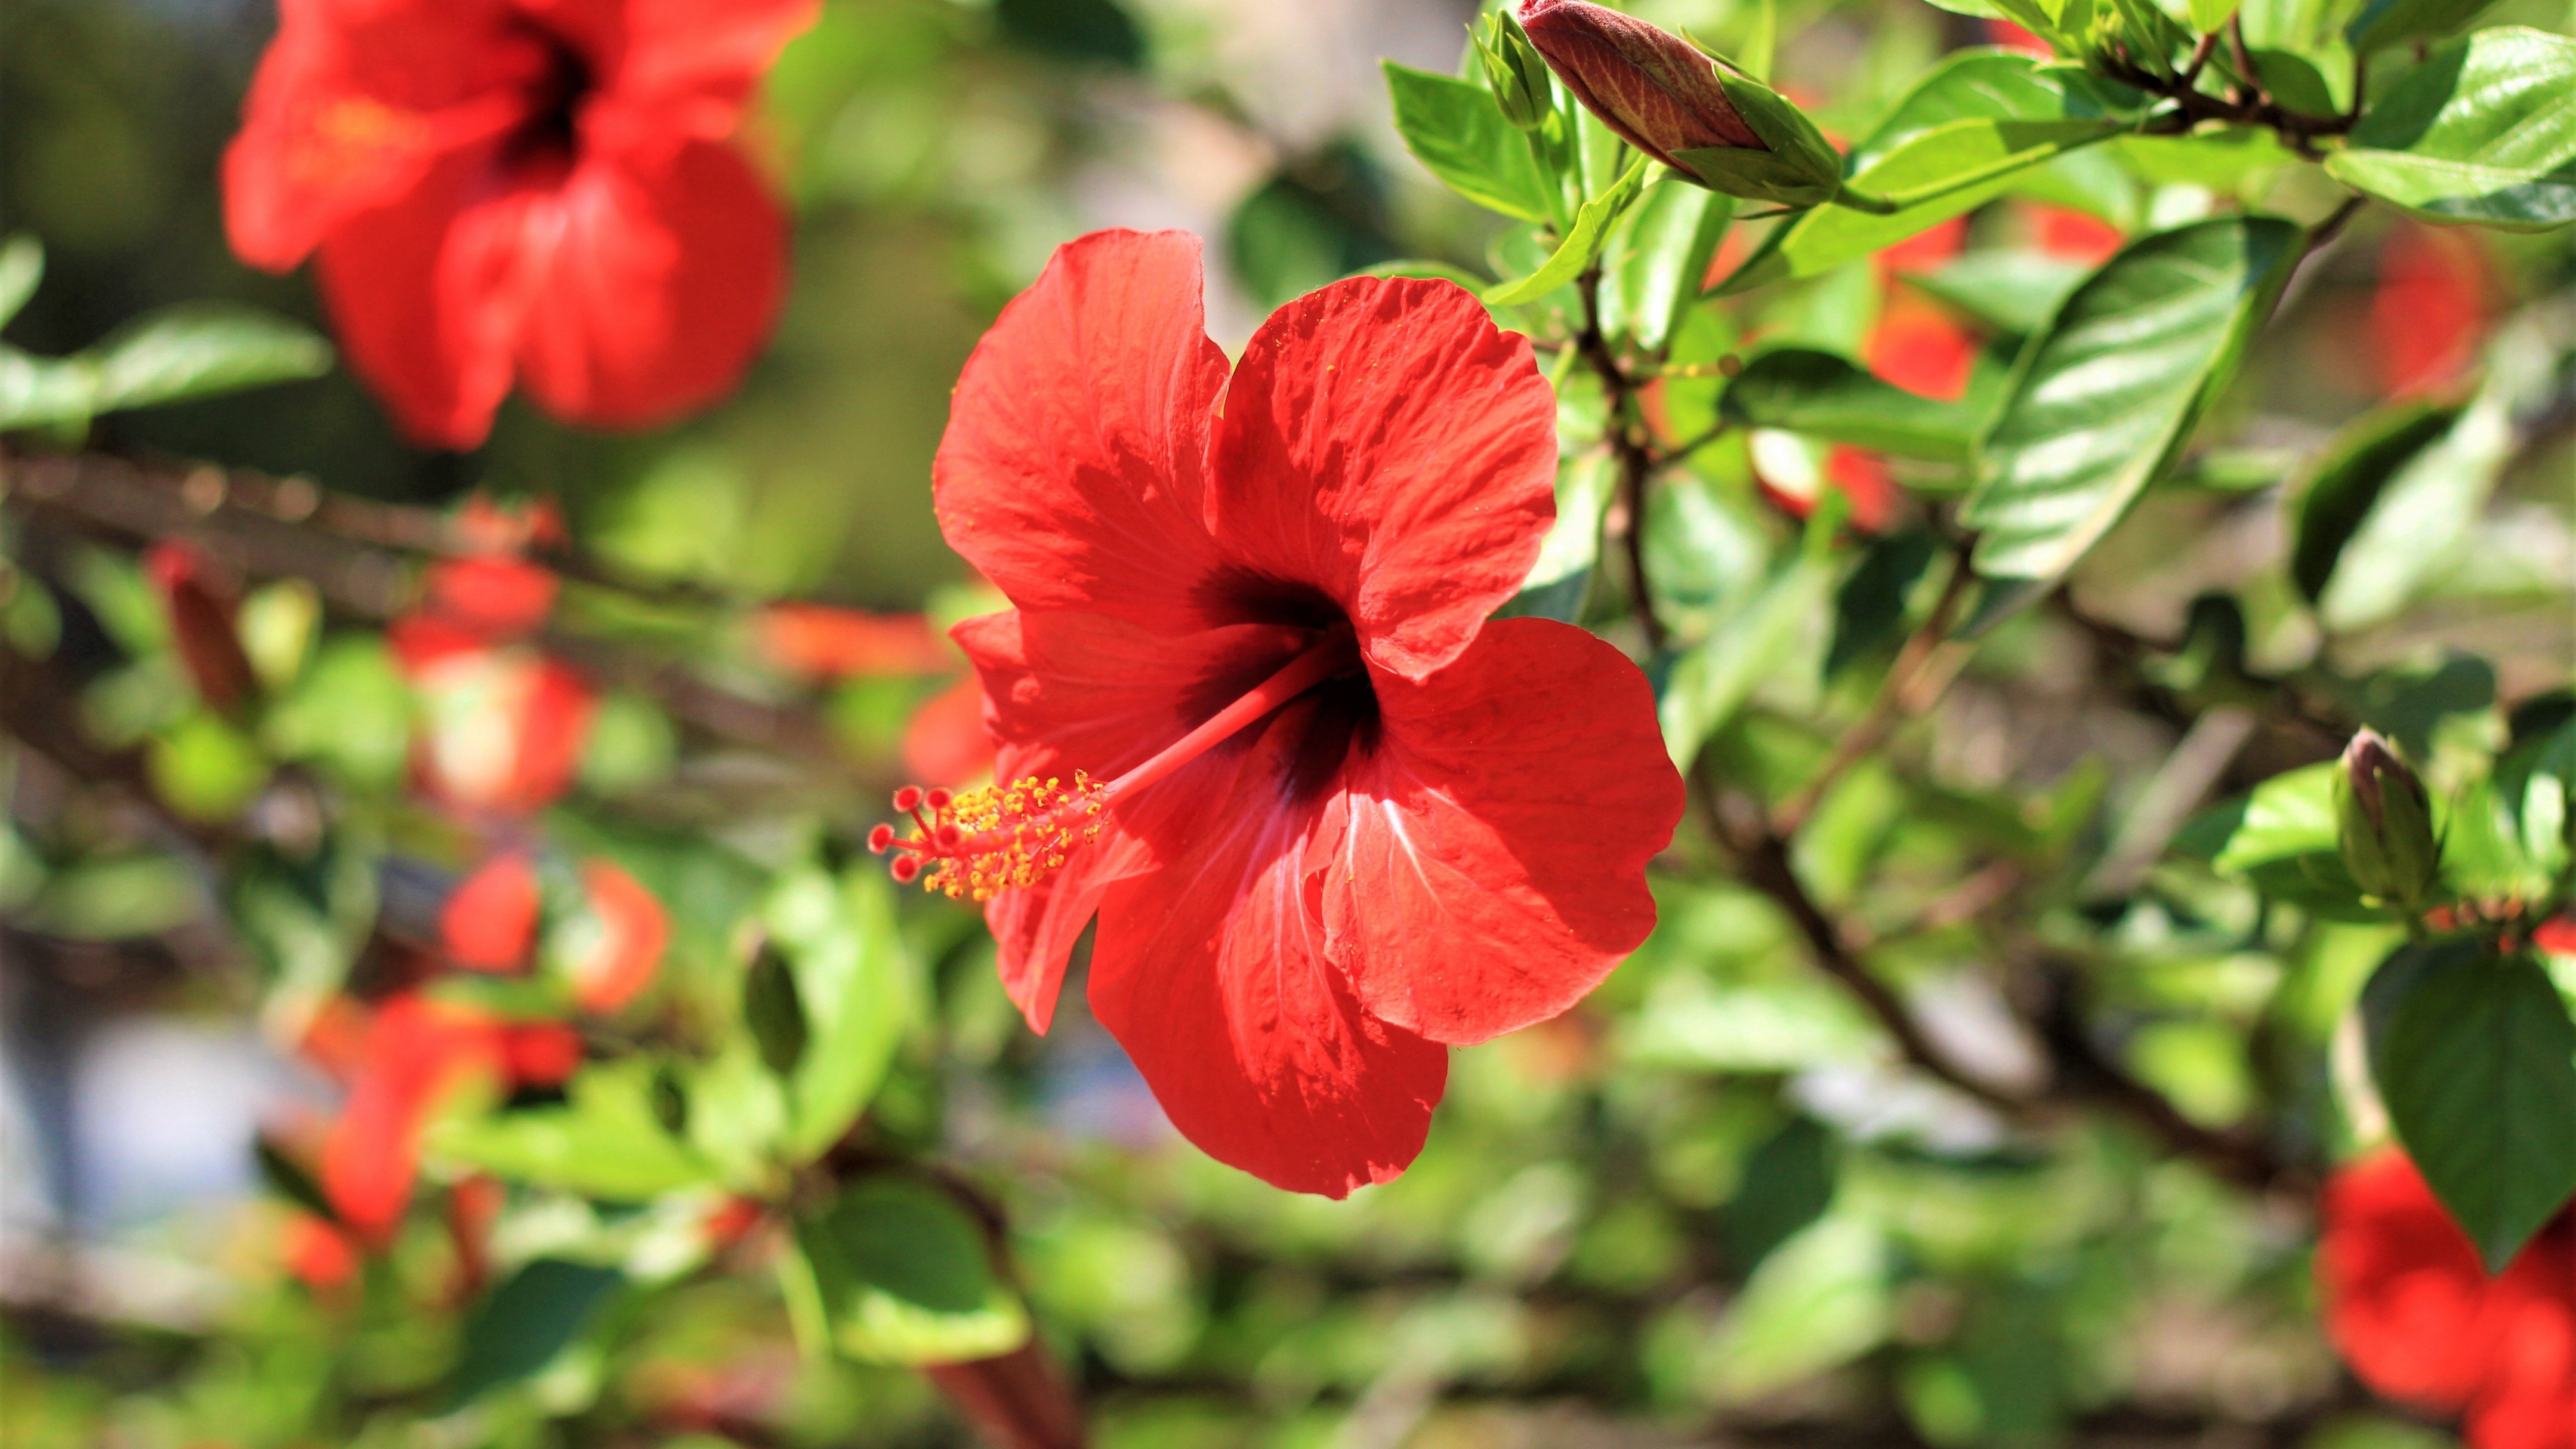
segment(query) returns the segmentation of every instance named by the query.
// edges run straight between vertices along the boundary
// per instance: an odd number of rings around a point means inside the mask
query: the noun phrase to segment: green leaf
[[[1489,91],[1468,81],[1413,69],[1389,60],[1381,63],[1391,92],[1396,127],[1413,156],[1449,187],[1479,205],[1522,220],[1544,223],[1551,218],[1549,182],[1541,175],[1524,134],[1507,121]]]
[[[2277,103],[2293,112],[2310,116],[2333,116],[2340,110],[2331,85],[2314,61],[2294,51],[2275,48],[2258,48],[2249,53],[2258,80]]]
[[[2404,946],[2382,965],[2365,995],[2372,1070],[2399,1137],[2430,1185],[2479,1250],[2490,1272],[2500,1272],[2532,1234],[2576,1193],[2576,1025],[2546,972],[2526,956],[2498,957],[2482,942],[2455,941]]]
[[[92,370],[81,360],[39,358],[0,343],[0,431],[52,424],[85,423],[92,411],[94,380]]]
[[[2237,10],[2236,0],[2190,0],[2189,7],[2190,22],[2195,30],[2206,33],[2219,30]]]
[[[842,1352],[866,1361],[909,1366],[976,1359],[1007,1353],[1027,1340],[1030,1328],[1025,1308],[994,1274],[983,1230],[950,1195],[931,1184],[904,1176],[863,1179],[796,1223],[796,1239],[832,1341]]]
[[[766,1068],[782,1077],[790,1077],[807,1050],[809,1031],[792,969],[776,951],[764,949],[757,955],[744,976],[742,1013]]]
[[[1669,176],[1646,189],[1643,200],[1612,239],[1606,252],[1601,305],[1603,330],[1613,335],[1625,335],[1646,351],[1662,350],[1686,311],[1697,302],[1701,281],[1733,215],[1734,199]]]
[[[1802,645],[1811,642],[1830,602],[1838,568],[1828,547],[1840,510],[1822,501],[1810,519],[1806,541],[1739,614],[1719,621],[1705,640],[1678,659],[1659,699],[1658,714],[1667,749],[1677,768],[1687,773],[1703,744],[1729,721],[1764,680],[1780,671]]]
[[[32,235],[19,233],[0,243],[0,326],[4,326],[16,316],[33,294],[40,282],[44,271],[44,254],[42,244]]]
[[[810,868],[782,879],[766,912],[772,933],[790,965],[807,1029],[806,1045],[789,1084],[790,1121],[784,1147],[800,1163],[819,1156],[844,1134],[880,1086],[914,1011],[910,972],[894,917],[891,885],[878,872],[859,870],[840,880]]]
[[[433,1126],[426,1145],[433,1153],[507,1178],[611,1201],[638,1202],[713,1179],[713,1167],[672,1135],[654,1108],[656,1060],[637,1056],[586,1067],[568,1083],[568,1104],[448,1119]]]
[[[1857,176],[1879,164],[1907,143],[1960,120],[2096,119],[2134,114],[2142,99],[2086,75],[2080,68],[2041,61],[2017,52],[1985,48],[1959,51],[1946,58],[1900,99],[1865,139],[1852,148],[1846,162],[1847,174]]]
[[[2392,912],[2366,903],[2340,854],[2334,788],[2338,765],[2330,761],[2282,773],[2262,782],[2250,795],[2196,818],[2172,841],[2175,853],[2204,858],[2221,874],[2244,881],[2265,896],[2330,920],[2385,921]]]
[[[146,765],[156,795],[184,818],[212,824],[232,820],[269,781],[269,764],[246,735],[219,715],[199,707],[153,737],[146,750]]]
[[[2228,216],[2131,241],[2067,299],[2047,330],[2026,349],[2007,398],[1979,444],[1977,478],[1963,506],[1962,521],[1980,532],[1974,563],[1986,577],[2038,582],[2055,579],[2082,557],[2178,457],[2201,413],[2230,377],[2252,332],[2269,312],[2301,252],[2302,230],[2279,219]]]
[[[2522,27],[2498,27],[2454,41],[2408,73],[2369,107],[2342,150],[2327,158],[2326,170],[2344,183],[2429,220],[2478,223],[2507,230],[2541,230],[2576,220],[2576,40]]]
[[[1856,1359],[1885,1340],[1893,1321],[1886,1242],[1877,1227],[1850,1217],[1827,1216],[1796,1233],[1764,1258],[1735,1302],[1708,1354],[1714,1395],[1722,1402],[1739,1403],[1758,1398]]]
[[[2460,410],[2425,402],[2389,404],[2356,420],[2331,441],[2296,504],[2291,574],[2301,593],[2313,603],[2320,599],[2343,551],[2397,471],[2448,430]]]
[[[1975,422],[1961,405],[1917,395],[1886,383],[1841,356],[1819,350],[1784,348],[1762,353],[1748,362],[1720,399],[1720,417],[1738,426],[1783,429],[1908,457],[1958,461],[1968,456]]]
[[[291,690],[271,706],[262,725],[262,742],[280,758],[316,762],[341,785],[363,790],[385,790],[398,784],[406,767],[413,721],[411,692],[379,635],[350,633],[328,639]]]
[[[2074,289],[2092,272],[2087,266],[2033,250],[1992,250],[1967,253],[1928,273],[1907,273],[1905,281],[2008,336],[2026,336],[2043,328]]]
[[[2470,403],[2438,437],[2395,465],[2342,545],[2316,596],[2317,615],[2332,630],[2350,630],[2386,621],[2406,606],[2465,546],[2515,449],[2514,411],[2532,373],[2546,371],[2510,329],[2491,346],[2488,379]]]
[[[2456,33],[2492,5],[2493,0],[2367,0],[2345,27],[2345,37],[2355,55],[2360,56],[2411,40],[2440,38]]]
[[[261,310],[235,304],[204,302],[178,305],[151,313],[92,348],[97,368],[97,412],[168,403],[318,376],[330,370],[333,354],[329,344],[305,327]]]
[[[542,1370],[582,1334],[625,1280],[616,1269],[541,1257],[524,1265],[485,1300],[462,1330],[463,1353],[447,1382],[444,1399],[452,1407],[460,1407],[488,1392],[523,1380]]]
[[[1583,205],[1577,214],[1572,229],[1545,264],[1528,276],[1488,289],[1484,300],[1491,305],[1517,305],[1533,301],[1574,280],[1597,259],[1615,222],[1639,193],[1648,158],[1638,154],[1606,192]]]

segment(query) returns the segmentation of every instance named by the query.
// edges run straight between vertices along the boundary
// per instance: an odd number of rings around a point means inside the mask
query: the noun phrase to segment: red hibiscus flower
[[[324,1136],[319,1181],[344,1226],[362,1243],[383,1245],[401,1220],[416,1176],[421,1133],[442,1099],[479,1077],[501,1084],[552,1085],[564,1079],[579,1062],[578,1039],[555,1023],[512,1024],[473,1008],[407,993],[387,1000],[373,1014],[342,1111]]]
[[[320,287],[353,363],[421,442],[454,448],[479,444],[514,376],[549,410],[579,423],[624,427],[660,422],[715,398],[731,386],[768,330],[782,290],[786,230],[777,203],[731,138],[761,72],[818,8],[812,0],[284,0],[279,31],[262,60],[224,166],[228,232],[237,255],[279,272],[318,254]]]
[[[771,606],[760,613],[757,626],[761,650],[778,669],[797,674],[826,677],[945,674],[956,667],[955,657],[921,614],[878,615],[829,605],[788,603]]]
[[[2356,1374],[2376,1392],[2438,1412],[2467,1412],[2467,1441],[2475,1449],[2576,1449],[2576,1210],[2561,1213],[2494,1279],[2487,1278],[2472,1244],[2447,1215],[2410,1160],[2393,1148],[2359,1160],[2338,1172],[2327,1190],[2318,1262],[2331,1338]]]
[[[1545,620],[1486,621],[1526,575],[1553,514],[1554,403],[1524,338],[1497,332],[1473,297],[1445,281],[1351,279],[1289,303],[1259,329],[1234,371],[1202,330],[1198,243],[1183,233],[1100,232],[1061,248],[1037,283],[1008,307],[965,366],[933,475],[946,538],[1018,607],[956,628],[988,694],[1001,785],[967,793],[903,791],[920,829],[902,843],[881,826],[871,844],[901,849],[896,872],[986,902],[1006,986],[1035,1029],[1046,1028],[1073,940],[1098,916],[1088,995],[1182,1132],[1215,1156],[1284,1187],[1336,1195],[1396,1175],[1417,1154],[1445,1080],[1446,1045],[1479,1041],[1564,1011],[1646,935],[1655,914],[1643,867],[1668,841],[1683,801],[1639,670],[1588,632]]]
[[[388,644],[422,700],[425,727],[417,757],[420,782],[430,794],[460,809],[525,815],[544,808],[571,787],[597,702],[593,691],[578,671],[520,645],[495,646],[477,634],[434,616],[411,616],[388,629]]]

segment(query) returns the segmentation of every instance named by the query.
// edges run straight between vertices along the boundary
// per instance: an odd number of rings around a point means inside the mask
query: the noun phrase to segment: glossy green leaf
[[[1766,1395],[1862,1356],[1884,1340],[1893,1322],[1887,1247],[1878,1227],[1855,1218],[1828,1216],[1799,1231],[1765,1257],[1733,1304],[1724,1327],[1710,1347],[1711,1389],[1721,1402],[1740,1402]]]
[[[1856,177],[1877,165],[1910,142],[1962,119],[2033,120],[2117,117],[2135,112],[2139,98],[2070,66],[2048,63],[2018,52],[1981,47],[1952,53],[1897,101],[1866,138],[1853,146],[1846,160],[1846,173]]]
[[[2201,413],[2230,377],[2252,331],[2267,316],[2301,251],[2302,232],[2294,224],[2271,218],[2229,216],[2134,240],[2075,291],[2025,353],[2007,398],[1979,444],[1977,479],[1963,507],[1962,521],[1980,532],[1974,563],[1986,577],[2041,582],[2059,577],[2099,540],[2180,453]]]
[[[654,1104],[657,1062],[641,1056],[593,1065],[576,1074],[567,1086],[568,1104],[447,1119],[433,1126],[427,1148],[435,1154],[510,1179],[612,1201],[644,1201],[662,1193],[707,1182],[715,1176],[711,1166],[670,1133]]]
[[[461,1332],[463,1353],[447,1383],[444,1397],[450,1406],[461,1406],[491,1391],[526,1379],[542,1370],[582,1334],[625,1280],[616,1269],[541,1257],[524,1265],[480,1304]]]
[[[1607,334],[1628,336],[1641,350],[1659,351],[1673,334],[1685,310],[1697,302],[1702,278],[1733,214],[1735,199],[1669,176],[1647,188],[1642,201],[1614,235],[1604,255],[1604,283],[1601,295],[1601,325]]]
[[[2495,955],[2481,942],[2458,940],[2403,947],[2382,965],[2365,996],[2372,1070],[2399,1137],[2435,1192],[2478,1248],[2490,1271],[2500,1271],[2534,1232],[2576,1194],[2576,1025],[2546,972],[2527,957]]]
[[[2345,28],[2345,38],[2355,54],[2364,56],[2390,46],[2418,39],[2436,39],[2456,33],[2492,5],[2495,0],[2364,0]]]
[[[2037,251],[1993,250],[1966,253],[1929,272],[1906,274],[1907,282],[2008,336],[2026,336],[2043,328],[2066,298],[2092,271],[2087,266]]]
[[[16,316],[33,294],[40,282],[44,271],[44,252],[41,243],[31,235],[19,233],[0,243],[0,326],[4,326]]]
[[[1829,605],[1838,569],[1830,551],[1831,533],[1838,524],[1837,494],[1828,494],[1811,518],[1804,544],[1738,612],[1715,623],[1705,640],[1678,659],[1661,693],[1657,710],[1667,749],[1677,768],[1687,772],[1705,742],[1730,720],[1759,685],[1785,667],[1803,645],[1819,642],[1816,627]]]
[[[0,343],[0,431],[54,424],[85,423],[91,414],[95,391],[93,374],[84,362],[74,359],[40,358]]]
[[[1388,61],[1382,63],[1391,93],[1396,127],[1413,156],[1449,187],[1482,206],[1522,220],[1543,223],[1551,216],[1548,185],[1533,157],[1524,134],[1507,121],[1488,90],[1465,80],[1421,71]]]
[[[950,1195],[929,1182],[890,1176],[861,1180],[797,1222],[796,1238],[825,1327],[839,1350],[862,1360],[907,1366],[985,1358],[1009,1352],[1027,1339],[1031,1326],[1024,1307],[994,1273],[983,1230]]]
[[[97,412],[169,403],[321,375],[329,370],[334,356],[328,343],[305,327],[258,309],[233,304],[194,303],[163,309],[124,328],[92,349],[97,361]]]
[[[2340,855],[2334,789],[2337,764],[2327,762],[2285,772],[2259,784],[2250,794],[2198,816],[2173,838],[2174,853],[2206,860],[2218,873],[2246,882],[2267,897],[2329,920],[2372,921],[2388,919],[2390,911],[2367,903]]]
[[[2333,439],[2315,468],[2296,505],[2291,570],[2293,581],[2312,603],[2320,599],[2343,551],[2397,471],[2448,430],[2460,410],[2421,401],[2388,405],[2356,420]]]
[[[915,1015],[910,969],[895,922],[891,886],[879,872],[859,870],[840,880],[810,868],[791,874],[778,885],[766,913],[772,935],[789,961],[807,1029],[806,1044],[789,1084],[790,1121],[785,1149],[800,1162],[819,1156],[844,1134],[883,1081],[895,1049]]]
[[[2286,109],[2303,115],[2323,117],[2337,114],[2341,110],[2329,81],[2313,60],[2294,51],[2275,48],[2256,48],[2249,53],[2257,77],[2274,100]]]
[[[2478,223],[2508,230],[2541,230],[2576,220],[2576,40],[2522,27],[2498,27],[2447,44],[2371,103],[2343,150],[2327,158],[2326,167],[2338,180],[2429,220]]]
[[[1640,192],[1648,157],[1637,155],[1607,191],[1585,204],[1577,214],[1571,230],[1544,265],[1531,274],[1488,290],[1484,299],[1492,305],[1516,305],[1531,302],[1575,279],[1597,260],[1615,223]]]
[[[2514,408],[2537,362],[2512,331],[2497,339],[2486,384],[2440,434],[2395,464],[2342,544],[2315,596],[2319,618],[2332,629],[2349,630],[2384,621],[2399,612],[2467,543],[2515,448]]]
[[[1720,402],[1720,416],[1738,427],[1783,429],[1908,457],[1956,461],[1968,457],[1975,421],[1962,405],[1913,394],[1883,381],[1841,356],[1812,349],[1782,348],[1760,354],[1729,384]]]

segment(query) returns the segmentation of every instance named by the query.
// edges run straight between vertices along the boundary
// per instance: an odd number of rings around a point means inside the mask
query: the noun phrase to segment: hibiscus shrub
[[[1301,149],[1230,43],[1111,4],[828,0],[285,0],[219,159],[203,144],[194,225],[281,282],[237,278],[93,337],[64,295],[161,296],[172,272],[104,289],[94,233],[0,246],[0,530],[0,933],[28,1102],[62,1094],[73,1026],[132,1011],[240,1017],[293,1080],[239,1146],[256,1191],[151,1236],[82,1215],[69,1188],[9,1193],[0,1415],[13,1445],[1241,1444],[2234,1442],[2576,1449],[2576,149],[2576,46],[2547,7],[2470,1],[1936,0],[1482,7],[1447,71],[1384,63],[1390,136]],[[1155,132],[1172,197],[1232,188],[1222,235],[1084,228],[1113,112]],[[834,351],[850,275],[870,297],[949,296],[980,342],[911,311]],[[78,1138],[48,1129],[8,1170],[84,1182]],[[21,26],[70,61],[83,20]]]

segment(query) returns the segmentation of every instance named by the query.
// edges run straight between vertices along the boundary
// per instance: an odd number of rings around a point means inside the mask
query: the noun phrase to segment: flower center
[[[1003,890],[1033,887],[1063,866],[1073,850],[1098,838],[1111,808],[1200,757],[1213,747],[1315,687],[1359,668],[1351,633],[1338,627],[1178,740],[1114,780],[1102,783],[1077,769],[1072,780],[1030,777],[953,794],[945,789],[905,786],[894,798],[895,809],[910,816],[915,828],[911,836],[898,838],[894,825],[879,824],[867,842],[872,853],[896,852],[890,868],[898,882],[922,879],[926,888],[982,903]]]
[[[511,136],[510,149],[521,159],[570,159],[575,150],[579,115],[583,104],[596,87],[592,66],[580,50],[567,39],[533,23],[525,27],[545,57],[533,81],[522,94],[525,109]]]

